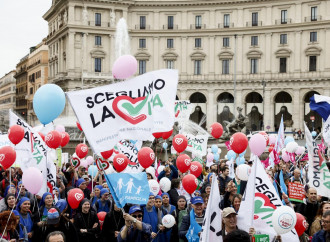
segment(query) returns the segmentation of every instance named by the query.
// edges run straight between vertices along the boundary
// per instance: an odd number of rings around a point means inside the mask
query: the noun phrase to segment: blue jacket
[[[321,230],[315,234],[314,235],[312,239],[312,242],[326,242],[326,232],[323,230]]]
[[[119,234],[117,238],[117,241],[120,242],[125,242],[123,241],[132,242],[130,241],[139,242],[147,242],[151,241],[151,236],[152,230],[151,225],[147,224],[142,222],[142,231],[141,231],[137,229],[134,230],[133,226],[130,227],[127,233],[126,240],[122,239],[120,233]],[[125,226],[121,229],[122,230]]]
[[[170,165],[171,172],[169,178],[168,176],[169,180],[171,180],[177,178],[178,178],[178,172],[177,168],[173,165]],[[161,180],[164,176],[165,178],[165,171],[161,171],[159,175],[158,176],[158,180]]]

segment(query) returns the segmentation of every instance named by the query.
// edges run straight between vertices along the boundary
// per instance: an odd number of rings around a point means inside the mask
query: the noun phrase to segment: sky
[[[42,17],[51,6],[52,0],[0,0],[0,78],[12,70],[16,69],[16,66],[20,59],[29,53],[29,48],[38,44],[42,41],[42,39],[48,35],[48,24]]]

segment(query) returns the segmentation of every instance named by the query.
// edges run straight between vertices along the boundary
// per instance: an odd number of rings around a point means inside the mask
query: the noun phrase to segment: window
[[[222,74],[229,74],[229,61],[227,58],[226,60],[222,60]]]
[[[143,74],[146,73],[146,60],[139,60],[139,74]]]
[[[316,71],[316,68],[317,60],[316,56],[309,56],[309,71]]]
[[[95,72],[101,72],[101,58],[95,58]]]
[[[101,14],[99,13],[95,13],[95,26],[101,26]]]
[[[258,70],[258,59],[251,59],[251,74],[256,74]]]
[[[195,60],[194,63],[194,74],[197,75],[201,75],[201,60]]]
[[[195,48],[201,48],[201,38],[195,38]]]
[[[317,32],[310,32],[310,42],[316,42],[317,40]]]
[[[140,29],[145,29],[146,27],[146,16],[140,16]]]
[[[230,14],[224,14],[224,28],[228,28],[230,25]]]
[[[97,46],[101,46],[102,45],[101,40],[101,36],[95,36],[95,45]]]
[[[281,34],[280,37],[280,44],[287,44],[287,34]]]
[[[287,10],[282,10],[281,13],[281,24],[286,24],[287,22]]]
[[[139,48],[146,48],[146,39],[139,39]]]
[[[254,13],[252,13],[252,26],[258,26],[258,13],[256,12]]]
[[[167,39],[167,48],[173,48],[174,46],[174,40],[172,39]]]
[[[202,16],[198,15],[196,16],[195,17],[195,28],[197,29],[201,29],[202,25]]]
[[[280,71],[279,69],[280,73],[286,73],[286,68],[287,58],[280,58]]]
[[[167,60],[166,63],[166,68],[169,69],[174,69],[174,60]]]
[[[168,29],[173,29],[174,25],[174,16],[168,16]]]
[[[30,90],[30,94],[33,94],[33,87],[31,87]]]
[[[258,36],[251,36],[251,46],[257,46],[258,44]]]
[[[311,21],[317,21],[317,7],[311,7]]]
[[[223,47],[229,47],[229,38],[228,37],[224,37],[223,40]]]

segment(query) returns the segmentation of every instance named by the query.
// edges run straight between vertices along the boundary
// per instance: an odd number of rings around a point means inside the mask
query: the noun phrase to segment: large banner
[[[141,167],[137,158],[138,151],[141,149],[142,145],[142,141],[131,140],[129,141],[125,140],[121,140],[114,148],[114,152],[112,157],[110,159],[112,160],[115,155],[120,153],[125,155],[129,160],[128,166],[126,168],[123,172],[124,173],[136,173],[140,172],[145,168]]]
[[[189,120],[190,115],[192,111],[193,106],[191,104],[189,100],[176,100],[174,105],[175,109],[174,111],[175,113],[175,120],[179,122],[180,123],[184,122],[187,120]]]
[[[3,135],[0,135],[0,148],[4,146],[13,146],[13,145],[10,141],[7,134]]]
[[[330,117],[328,117],[328,119],[326,121],[323,125],[323,130],[322,134],[325,141],[328,145],[329,147],[330,145]]]
[[[195,136],[191,134],[185,134],[188,140],[188,147],[187,145],[186,151],[188,151],[194,153],[198,153],[202,155],[203,156],[205,156],[207,152],[207,148],[208,136],[206,135],[197,135]]]
[[[86,90],[68,92],[67,96],[75,113],[94,152],[97,153],[111,149],[122,139],[145,140],[154,141],[153,132],[163,132],[171,130],[174,123],[174,104],[176,95],[178,80],[178,71],[167,69],[150,72],[126,81]]]

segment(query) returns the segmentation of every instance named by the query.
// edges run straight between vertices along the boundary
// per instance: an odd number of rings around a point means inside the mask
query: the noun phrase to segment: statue
[[[225,125],[227,131],[224,132],[221,138],[221,139],[225,140],[229,140],[232,135],[237,132],[245,132],[245,130],[243,130],[245,127],[247,122],[247,118],[246,117],[242,115],[242,112],[243,108],[237,107],[238,114],[236,118],[232,122],[224,121]],[[224,129],[225,131],[225,128]]]
[[[67,10],[65,8],[63,15],[63,20],[64,24],[67,24],[68,18],[67,14]]]
[[[204,116],[206,116],[203,112],[200,106],[196,106],[195,109],[196,110],[192,113],[190,115],[189,119],[194,122],[196,123],[205,129],[206,129],[206,120],[205,118],[205,122],[201,123],[202,119],[204,120]]]
[[[279,127],[281,122],[281,118],[283,117],[283,122],[285,127],[291,128],[293,125],[292,115],[289,113],[286,106],[282,106],[279,113],[275,115],[275,123],[276,127]]]
[[[60,13],[58,16],[57,22],[58,20],[58,25],[61,26],[62,24],[62,17]]]
[[[225,121],[230,122],[232,122],[234,119],[234,115],[230,112],[230,108],[228,106],[224,106],[222,111],[217,117],[217,122],[218,122],[223,126],[224,130],[225,131],[229,131],[227,130],[226,130],[226,126]]]
[[[110,14],[110,26],[113,27],[115,26],[116,18],[116,16],[113,10],[112,10]]]
[[[247,115],[248,119],[248,122],[246,126],[247,130],[252,131],[256,131],[261,130],[262,126],[261,128],[262,119],[262,115],[263,114],[259,113],[258,108],[257,106],[253,106],[251,109],[251,112]]]

